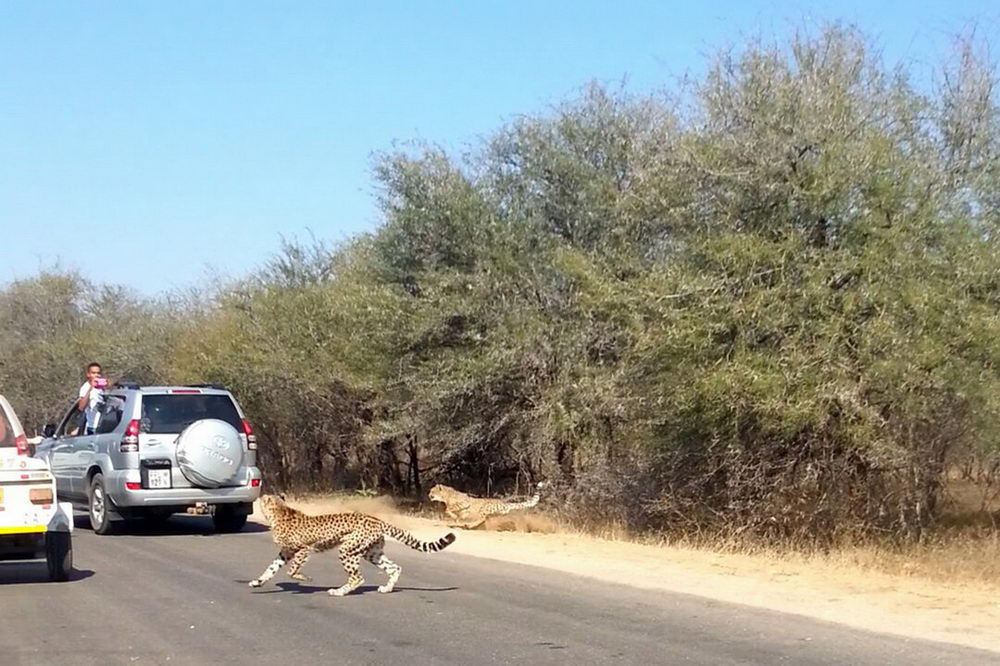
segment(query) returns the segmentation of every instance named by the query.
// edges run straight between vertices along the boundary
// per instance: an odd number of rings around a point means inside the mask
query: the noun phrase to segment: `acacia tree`
[[[436,150],[387,156],[380,165],[386,223],[375,236],[373,276],[411,296],[403,328],[414,333],[380,395],[388,401],[379,427],[417,439],[429,471],[480,489],[519,475],[555,477],[572,507],[597,512],[613,506],[631,524],[720,530],[776,538],[833,538],[838,531],[883,529],[917,535],[933,518],[946,460],[955,447],[991,447],[996,429],[996,187],[997,118],[992,75],[967,47],[938,90],[922,93],[900,69],[888,70],[858,32],[834,26],[816,37],[796,37],[788,48],[758,44],[718,58],[703,81],[676,99],[636,98],[595,87],[549,116],[522,119],[497,133],[483,150],[458,164]]]
[[[703,79],[668,94],[638,96],[594,86],[546,114],[517,119],[460,160],[433,147],[382,155],[375,165],[384,224],[340,248],[289,242],[259,271],[202,299],[149,303],[66,276],[42,276],[0,292],[0,380],[32,388],[17,399],[28,410],[74,383],[82,358],[97,355],[125,372],[172,381],[222,381],[234,390],[260,432],[262,466],[269,482],[300,489],[367,487],[419,496],[438,479],[478,492],[509,492],[543,478],[553,482],[547,500],[577,520],[616,520],[638,529],[819,544],[861,532],[918,537],[937,516],[945,468],[956,455],[981,457],[997,448],[998,360],[1000,149],[994,73],[966,42],[930,90],[914,84],[905,68],[888,69],[860,32],[837,26],[776,45],[757,43],[717,56]]]
[[[142,298],[119,286],[91,284],[73,272],[45,272],[34,278],[16,281],[0,292],[0,389],[11,402],[30,433],[41,424],[54,421],[64,415],[84,378],[86,363],[100,361],[108,377],[152,383],[163,379],[165,362],[174,334],[174,320],[164,304]]]

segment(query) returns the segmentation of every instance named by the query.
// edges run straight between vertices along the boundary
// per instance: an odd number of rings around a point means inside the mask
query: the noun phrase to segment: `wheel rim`
[[[92,492],[91,513],[93,522],[97,525],[103,524],[105,511],[105,506],[102,486],[99,485],[94,487]]]

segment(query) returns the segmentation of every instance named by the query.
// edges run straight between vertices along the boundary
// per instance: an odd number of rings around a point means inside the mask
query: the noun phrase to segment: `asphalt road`
[[[264,527],[251,524],[241,534],[213,535],[207,518],[177,517],[158,531],[136,526],[126,535],[98,536],[89,531],[86,518],[78,517],[74,541],[75,577],[67,583],[48,583],[44,564],[0,562],[0,662],[3,666],[105,664],[671,664],[999,664],[1000,654],[862,632],[805,618],[676,594],[656,593],[596,582],[543,569],[473,558],[452,553],[422,554],[390,541],[386,553],[405,568],[395,592],[385,596],[374,591],[382,581],[380,572],[365,564],[366,585],[350,596],[334,599],[325,590],[342,583],[344,575],[332,553],[315,556],[304,570],[315,582],[299,584],[279,573],[268,586],[254,591],[245,584],[265,568],[277,551]]]

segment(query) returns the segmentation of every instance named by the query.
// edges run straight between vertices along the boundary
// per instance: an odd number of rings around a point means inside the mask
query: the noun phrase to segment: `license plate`
[[[148,472],[148,487],[152,489],[171,488],[171,469],[150,469]]]

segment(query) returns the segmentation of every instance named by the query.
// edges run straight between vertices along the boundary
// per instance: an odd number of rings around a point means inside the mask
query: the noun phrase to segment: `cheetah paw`
[[[328,595],[340,597],[345,596],[350,590],[344,587],[339,588],[332,588],[328,590]]]
[[[395,587],[391,585],[382,585],[377,588],[378,592],[384,594],[391,593]]]
[[[310,582],[314,579],[308,576],[300,574],[295,574],[288,577],[298,581],[306,582]]]
[[[248,585],[252,588],[260,587],[264,584],[261,581],[257,580],[251,580],[253,581],[249,581]]]

